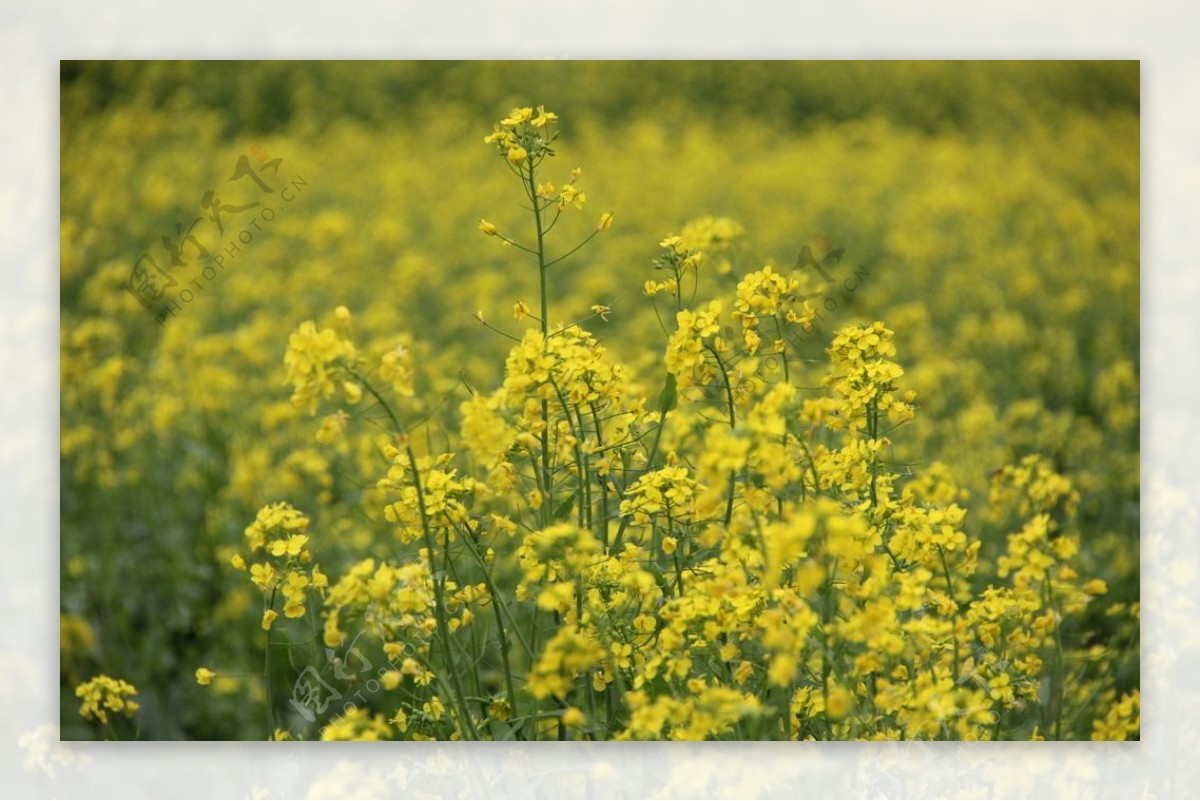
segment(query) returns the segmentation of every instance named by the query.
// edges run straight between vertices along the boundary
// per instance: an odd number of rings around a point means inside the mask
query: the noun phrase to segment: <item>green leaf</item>
[[[665,384],[658,398],[658,409],[660,413],[664,415],[675,407],[677,400],[677,390],[675,377],[672,373],[668,372],[666,376]]]
[[[578,489],[575,492],[558,506],[553,515],[553,521],[563,521],[569,518],[573,506],[578,495]]]

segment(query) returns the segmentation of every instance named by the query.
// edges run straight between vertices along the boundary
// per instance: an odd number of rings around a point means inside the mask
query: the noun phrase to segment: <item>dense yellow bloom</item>
[[[249,564],[250,581],[270,600],[280,588],[284,601],[283,613],[288,618],[301,618],[306,610],[304,602],[310,587],[318,590],[327,585],[327,580],[315,566],[310,571],[306,566],[313,558],[308,546],[311,537],[303,532],[308,529],[309,518],[286,503],[264,506],[245,532],[251,559],[261,550],[264,561]],[[278,614],[272,609],[267,609],[262,620],[262,628],[269,631]],[[246,560],[240,554],[235,556],[233,566],[238,570],[246,569]]]
[[[589,139],[612,160],[603,183],[622,205],[644,203],[625,234],[557,267],[614,220],[571,220],[565,207],[586,205],[578,167],[567,178],[539,172],[559,148],[557,115],[533,105],[513,109],[485,139],[502,161],[492,165],[530,214],[509,238],[485,218],[477,229],[511,247],[488,253],[461,229],[471,203],[494,196],[472,153],[442,153],[437,136],[467,120],[395,135],[402,150],[434,148],[430,162],[472,181],[429,181],[427,165],[339,162],[319,210],[289,205],[286,226],[262,235],[262,269],[239,269],[179,315],[148,346],[110,294],[121,283],[102,201],[86,214],[64,196],[63,461],[77,499],[118,490],[169,521],[170,498],[215,489],[199,518],[196,553],[214,555],[225,594],[197,624],[205,648],[184,661],[220,660],[222,676],[203,666],[194,672],[257,737],[264,702],[289,716],[277,739],[625,738],[970,739],[1137,737],[1141,720],[1136,681],[1136,544],[1138,380],[1136,302],[1136,209],[1118,197],[1136,183],[1136,158],[1119,168],[1099,137],[1046,172],[1046,126],[1030,126],[1013,149],[927,131],[915,140],[884,122],[849,124],[795,141],[732,119],[710,129],[618,119]],[[63,672],[72,684],[97,653],[89,612],[104,558],[64,540]],[[659,237],[679,197],[743,209],[756,237],[733,218],[701,216]],[[839,263],[828,238],[810,238],[793,268],[797,228],[824,218],[858,234]],[[363,185],[376,186],[401,212],[358,221],[342,211]],[[272,647],[271,693],[253,665],[224,673],[250,644]],[[179,470],[156,470],[138,455],[159,449],[179,456]],[[283,340],[291,405],[271,367]],[[260,509],[241,543],[231,543],[241,509]],[[630,158],[677,144],[688,160]],[[327,327],[304,319],[318,303],[334,307]],[[1071,186],[1103,181],[1100,206]],[[1093,281],[1069,271],[1063,253],[1092,270]],[[865,254],[874,248],[907,254],[878,264]],[[278,258],[294,244],[308,256],[285,266]],[[603,338],[580,327],[596,315],[604,322]],[[170,210],[150,183],[141,199]],[[1079,134],[1090,125],[1065,116],[1060,124]],[[653,275],[639,272],[656,241]],[[794,193],[797,164],[812,176]],[[285,296],[305,309],[289,322]],[[310,517],[276,498],[309,504]],[[318,711],[330,688],[344,696]],[[871,138],[867,164],[856,141]],[[371,280],[348,280],[368,264]],[[711,188],[736,178],[737,192]]]
[[[689,386],[697,380],[697,372],[705,362],[705,348],[712,346],[712,339],[720,329],[720,316],[722,305],[720,301],[714,300],[697,313],[686,309],[678,312],[676,318],[677,330],[670,336],[664,361],[668,370],[675,375],[681,386]]]
[[[1140,732],[1140,692],[1135,689],[1110,707],[1105,717],[1096,719],[1093,723],[1092,740],[1116,740],[1120,741],[1139,738]]]
[[[320,399],[331,397],[336,390],[335,375],[339,365],[353,360],[357,354],[352,344],[340,338],[334,329],[319,329],[313,321],[305,321],[290,337],[284,359],[288,379],[294,387],[292,402],[296,407],[305,409],[311,414],[315,414]]]
[[[1023,458],[1018,465],[1006,465],[993,476],[988,499],[993,507],[993,518],[1000,519],[1005,511],[1015,508],[1016,514],[1023,518],[1035,514],[1059,511],[1066,515],[1073,515],[1078,505],[1079,496],[1069,480],[1054,470],[1046,458],[1038,454],[1032,454]],[[1053,528],[1053,520],[1047,520],[1048,525]]]
[[[645,526],[654,515],[664,515],[680,523],[690,522],[694,512],[694,500],[698,487],[697,483],[689,477],[685,467],[665,467],[659,470],[643,475],[627,491],[620,507],[622,516],[633,516],[635,522]]]
[[[85,719],[104,725],[109,722],[109,713],[120,714],[132,717],[139,707],[138,703],[130,699],[137,694],[136,688],[126,681],[112,678],[106,675],[100,675],[77,686],[74,694],[83,701],[79,713]]]
[[[265,592],[270,590],[275,586],[276,580],[276,574],[274,569],[270,564],[264,563],[259,563],[251,566],[250,570],[253,583]]]
[[[500,124],[504,126],[514,127],[530,120],[533,110],[530,106],[523,108],[516,108],[511,111],[507,117],[501,120]]]
[[[550,582],[563,582],[561,586],[569,593],[573,591],[575,581],[581,574],[586,566],[594,563],[601,550],[601,545],[590,532],[568,523],[563,523],[532,532],[525,537],[517,551],[518,560],[523,570],[525,583]],[[546,598],[552,598],[553,594],[546,594]]]
[[[421,536],[424,526],[430,525],[438,528],[460,524],[468,518],[465,502],[473,495],[476,483],[474,479],[459,476],[457,469],[446,469],[453,455],[446,454],[438,458],[421,457],[415,464],[417,474],[414,478],[412,464],[407,453],[396,452],[386,477],[378,481],[377,488],[396,495],[398,499],[383,506],[383,514],[386,521],[396,526],[395,533],[402,542],[411,542]]]
[[[254,522],[244,530],[251,554],[267,547],[268,537],[274,533],[287,535],[288,541],[306,530],[309,524],[309,518],[286,503],[278,503],[262,507],[258,513]],[[298,554],[303,550],[302,545],[308,541],[305,536],[294,553]],[[290,545],[284,544],[284,550],[290,552]]]
[[[629,700],[632,713],[629,727],[618,739],[664,739],[697,741],[728,733],[742,720],[758,713],[761,707],[757,698],[749,694],[744,694],[730,688],[714,687],[705,689],[696,697],[676,700],[667,696],[660,696],[652,701],[642,692],[630,693]]]
[[[584,672],[598,665],[605,656],[604,649],[587,635],[570,626],[564,626],[547,643],[527,679],[527,687],[535,698],[542,699],[552,696],[565,696],[576,678]]]
[[[832,387],[843,402],[843,413],[837,423],[858,431],[872,425],[872,416],[885,415],[893,424],[912,419],[911,394],[898,395],[895,382],[903,373],[903,368],[888,359],[896,354],[892,331],[879,322],[866,326],[853,326],[842,329],[834,338],[829,350],[833,369],[824,382]]]
[[[572,184],[564,186],[559,195],[559,207],[564,208],[568,205],[573,204],[577,209],[582,209],[586,200],[586,194],[582,191],[578,189]]]
[[[324,727],[321,732],[321,740],[326,741],[341,741],[345,740],[368,741],[386,740],[391,738],[391,728],[381,714],[372,715],[366,708],[354,707],[335,721]]]
[[[508,451],[516,443],[517,431],[509,426],[499,411],[504,397],[498,393],[488,396],[477,394],[460,406],[462,417],[462,439],[464,446],[472,450],[484,465],[494,466],[502,462]]]
[[[400,344],[383,355],[380,370],[380,377],[385,381],[390,382],[394,391],[400,396],[411,397],[414,393],[414,370],[411,354],[404,344]]]
[[[271,542],[268,549],[271,554],[275,556],[298,556],[304,552],[304,547],[307,543],[309,539],[307,535],[291,535],[284,539],[279,539]]]
[[[769,264],[760,270],[749,274],[738,284],[734,318],[741,321],[747,349],[751,354],[757,351],[760,340],[758,330],[764,320],[772,320],[774,327],[771,333],[780,335],[784,322],[807,327],[815,317],[815,311],[806,300],[798,305],[797,296],[800,291],[800,281],[795,278],[787,278],[775,272]]]

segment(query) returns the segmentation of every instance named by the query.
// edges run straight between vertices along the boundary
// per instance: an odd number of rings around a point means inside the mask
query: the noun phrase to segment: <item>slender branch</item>
[[[599,228],[590,234],[578,244],[570,250],[552,260],[545,265],[547,268],[564,260],[575,253],[584,246],[599,233]]]

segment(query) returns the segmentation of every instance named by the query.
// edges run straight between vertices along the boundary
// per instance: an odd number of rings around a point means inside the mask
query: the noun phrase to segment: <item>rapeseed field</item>
[[[479,740],[1122,740],[1139,738],[1139,70],[1127,62],[583,62],[423,63],[63,62],[61,85],[61,726],[64,739]]]

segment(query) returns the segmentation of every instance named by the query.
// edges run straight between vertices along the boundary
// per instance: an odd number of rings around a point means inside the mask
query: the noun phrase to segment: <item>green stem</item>
[[[1055,661],[1054,682],[1055,740],[1062,740],[1062,724],[1064,700],[1065,666],[1061,631],[1062,617],[1055,606],[1053,591],[1048,574],[1044,581],[1044,590],[1046,598],[1047,608],[1055,617]]]
[[[397,432],[405,441],[405,450],[418,500],[418,506],[424,539],[431,568],[434,563],[435,546],[416,457],[404,428],[388,403],[366,379],[351,370],[350,374],[358,380],[378,402],[392,422]],[[466,702],[460,676],[455,668],[446,615],[442,582],[436,575],[432,575],[435,599],[435,613],[438,635],[446,655],[447,667],[456,697],[455,701],[467,730],[473,739],[478,739],[478,733]]]
[[[264,669],[268,731],[268,740],[274,740],[275,727],[273,710],[271,672],[272,634],[272,628],[268,628],[266,632],[266,648]],[[273,609],[278,589],[277,585],[273,588],[268,609]]]
[[[676,577],[676,597],[682,597],[684,592],[684,581],[681,560],[679,550],[682,543],[677,541],[676,546],[672,554]],[[673,536],[674,527],[673,518],[671,514],[669,501],[666,507],[667,527],[667,536]]]
[[[548,350],[549,324],[549,314],[547,272],[547,264],[545,256],[545,233],[542,222],[541,208],[538,202],[535,173],[535,167],[531,161],[526,177],[528,194],[531,200],[535,223],[537,244],[536,248],[539,276],[540,310],[540,325],[543,341],[543,354]],[[553,488],[550,470],[549,435],[549,415],[548,402],[543,398],[541,405],[543,428],[541,435],[541,461],[544,497],[541,516],[543,527],[551,523],[550,517],[553,513]]]
[[[433,581],[435,600],[435,615],[437,623],[437,630],[446,655],[447,666],[463,720],[472,739],[479,739],[478,734],[466,700],[459,674],[455,667],[446,614],[443,583],[444,577],[440,579],[435,575]],[[415,455],[410,444],[406,444],[405,449],[412,473],[413,485],[418,497],[418,504],[424,538],[431,565],[435,552],[435,543],[425,501],[423,488]]]
[[[704,345],[713,355],[721,372],[727,399],[729,423],[731,430],[736,426],[734,399],[727,369],[717,350],[710,344]],[[730,471],[729,486],[724,522],[727,528],[731,524],[734,499],[736,488],[736,471]]]
[[[837,566],[837,559],[831,559],[829,563],[829,579],[826,590],[822,611],[822,633],[824,644],[824,651],[822,663],[822,687],[825,721],[832,740],[832,723],[829,717],[829,681],[832,671],[832,641],[830,628],[834,615],[834,594]]]
[[[539,274],[541,330],[544,338],[548,335],[548,296],[546,276],[547,263],[545,257],[545,244],[544,239],[545,233],[542,225],[541,210],[536,201],[536,186],[535,169],[531,163],[527,176],[528,190],[531,197],[535,199],[533,205],[537,242],[536,254],[538,259]]]
[[[584,435],[581,418],[577,428],[571,413],[571,408],[558,384],[551,375],[550,382],[560,403],[564,415],[575,441],[575,453],[578,482],[577,497],[577,502],[579,509],[579,524],[581,528],[585,528],[584,511],[586,500],[586,490],[590,479],[585,468],[585,459],[582,448]]]
[[[505,602],[494,582],[485,562],[480,554],[473,548],[467,550],[475,556],[483,574],[484,582],[490,594],[494,599],[498,609],[506,615],[513,627],[513,632],[516,636],[518,642],[529,658],[533,659],[533,650],[524,637],[511,610]],[[478,532],[467,523],[465,530],[471,540],[478,543]],[[501,624],[500,638],[503,643],[505,639],[505,633]]]
[[[609,514],[606,476],[599,476],[600,502],[600,519],[599,524],[600,536],[605,553],[608,553],[608,520]],[[602,452],[604,445],[602,425],[594,402],[590,402],[589,405],[593,421],[596,437],[598,452]]]
[[[955,597],[951,574],[943,547],[939,545],[937,546],[947,585],[947,592],[953,608],[952,623],[952,635],[954,682],[958,682],[960,667],[959,659],[958,624],[958,606]]]
[[[871,478],[870,485],[870,506],[872,511],[878,506],[877,497],[878,459],[877,443],[878,411],[877,400],[873,399],[868,405],[868,415],[869,435],[872,446],[869,470]]]

